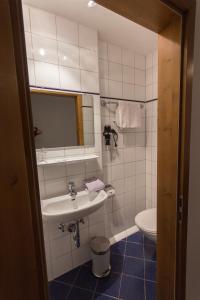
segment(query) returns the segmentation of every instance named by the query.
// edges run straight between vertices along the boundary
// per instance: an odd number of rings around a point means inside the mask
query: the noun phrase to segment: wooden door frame
[[[6,162],[1,177],[2,190],[1,197],[7,200],[1,203],[0,217],[5,222],[0,226],[2,242],[7,250],[6,255],[10,256],[10,264],[4,264],[0,271],[3,275],[1,279],[0,298],[8,300],[15,299],[48,300],[47,282],[41,212],[40,207],[39,190],[37,176],[36,159],[34,151],[33,126],[31,114],[25,44],[21,4],[19,0],[1,0],[0,7],[0,27],[2,40],[0,54],[0,61],[1,69],[0,74],[2,87],[0,91],[1,99],[3,99],[1,112],[8,118],[1,118],[3,131],[1,135],[4,145],[1,149],[3,158]],[[180,256],[179,259],[173,257],[176,273],[176,282],[170,282],[169,274],[165,277],[161,270],[165,270],[164,265],[160,267],[160,274],[162,290],[159,291],[157,300],[185,299],[185,293],[186,253],[187,225],[187,207],[189,167],[190,115],[192,95],[194,23],[195,17],[195,0],[161,0],[125,0],[121,1],[111,0],[97,0],[98,3],[160,34],[170,25],[175,11],[181,15],[182,21],[182,51],[180,93],[181,102],[180,113],[179,166],[177,185],[177,195],[183,195],[183,222],[181,228],[177,233],[177,252]],[[15,239],[7,239],[8,232],[14,233]],[[169,287],[174,288],[172,295],[167,299]],[[5,257],[4,247],[0,248],[0,257]],[[24,211],[19,223],[18,216]],[[18,220],[18,230],[12,231],[16,226]],[[11,110],[11,102],[16,111]],[[160,262],[164,257],[160,252]],[[26,259],[30,256],[31,260]],[[10,118],[12,115],[12,123]]]

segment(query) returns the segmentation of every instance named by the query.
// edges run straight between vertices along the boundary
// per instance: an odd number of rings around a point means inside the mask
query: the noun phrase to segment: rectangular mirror
[[[31,89],[31,100],[33,120],[35,141],[36,149],[45,148],[69,147],[76,146],[94,146],[94,117],[93,96],[89,94],[80,94],[43,90]]]

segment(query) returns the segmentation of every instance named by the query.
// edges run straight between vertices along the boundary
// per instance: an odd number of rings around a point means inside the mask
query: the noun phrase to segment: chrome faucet
[[[72,201],[74,201],[76,198],[77,192],[75,190],[75,186],[74,182],[69,182],[68,184],[68,188],[70,196],[72,197]]]

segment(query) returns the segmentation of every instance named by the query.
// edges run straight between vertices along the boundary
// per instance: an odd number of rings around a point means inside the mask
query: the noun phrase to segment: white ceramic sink
[[[76,198],[73,202],[72,198],[69,194],[62,196],[60,196],[44,200],[41,201],[42,214],[44,219],[56,219],[61,222],[64,221],[66,222],[73,221],[83,218],[92,213],[102,206],[107,198],[107,194],[103,189],[99,192],[94,192],[90,193],[86,190],[87,191],[82,191],[77,193]]]

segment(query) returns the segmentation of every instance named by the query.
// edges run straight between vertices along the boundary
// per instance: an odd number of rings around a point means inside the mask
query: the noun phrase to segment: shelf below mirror
[[[74,163],[81,161],[95,159],[99,158],[99,156],[94,154],[87,154],[89,155],[77,156],[65,157],[53,158],[47,159],[40,161],[37,162],[37,165],[40,166],[53,165],[53,164]]]

